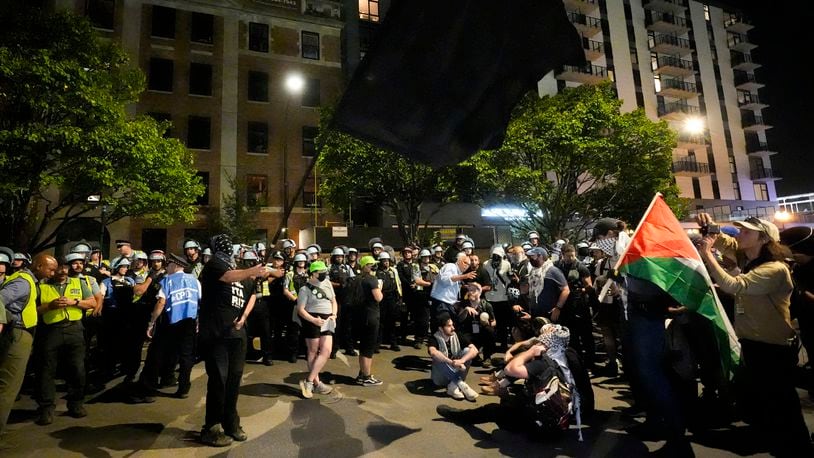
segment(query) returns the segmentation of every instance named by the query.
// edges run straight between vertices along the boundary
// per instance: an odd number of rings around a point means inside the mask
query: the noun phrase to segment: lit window
[[[303,58],[315,60],[320,60],[320,37],[318,33],[309,32],[303,31],[301,35],[301,54]]]
[[[704,16],[706,21],[710,21],[711,19],[710,14],[710,10],[709,5],[705,4],[703,6]]]
[[[767,185],[764,183],[755,183],[754,185],[755,199],[762,201],[768,201],[769,197]]]
[[[359,15],[360,19],[369,21],[374,22],[379,22],[379,0],[359,0]]]

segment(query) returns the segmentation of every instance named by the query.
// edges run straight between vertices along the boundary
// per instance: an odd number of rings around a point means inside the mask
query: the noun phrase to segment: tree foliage
[[[319,194],[335,210],[341,212],[361,199],[373,202],[394,214],[404,244],[419,240],[419,229],[422,222],[421,203],[427,200],[445,201],[454,196],[448,177],[450,168],[434,170],[429,166],[409,160],[395,152],[379,148],[367,142],[341,132],[330,126],[335,107],[324,107],[321,114],[319,134],[316,140],[319,156],[317,164],[321,178]]]
[[[260,203],[246,203],[246,183],[231,176],[227,175],[230,192],[222,193],[222,207],[211,206],[206,210],[205,215],[207,224],[206,229],[206,240],[215,235],[225,233],[230,235],[234,243],[253,243],[256,238],[257,216],[260,210]]]
[[[675,135],[665,122],[652,122],[641,109],[628,113],[620,113],[621,104],[609,83],[568,89],[557,95],[540,98],[535,94],[528,94],[515,109],[502,148],[492,151],[482,151],[460,165],[468,175],[477,177],[477,181],[467,187],[456,183],[456,189],[485,204],[503,203],[519,205],[526,210],[528,218],[512,222],[519,230],[539,230],[542,236],[551,239],[574,236],[599,217],[612,216],[636,224],[656,192],[662,192],[680,216],[682,207],[672,175],[672,149],[675,145]]]
[[[94,210],[86,201],[88,195],[100,193],[107,208],[107,223],[123,218],[144,216],[162,224],[192,219],[196,211],[195,200],[205,191],[193,167],[193,155],[176,139],[163,137],[169,125],[143,116],[134,118],[126,113],[127,105],[136,101],[144,86],[144,74],[130,64],[125,53],[113,42],[99,39],[87,20],[69,13],[46,13],[14,2],[17,8],[4,8],[0,25],[0,221],[0,244],[34,252],[53,246],[60,228]]]

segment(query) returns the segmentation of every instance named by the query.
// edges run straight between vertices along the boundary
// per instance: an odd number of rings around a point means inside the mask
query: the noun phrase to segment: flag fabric
[[[710,320],[714,327],[724,373],[731,377],[739,361],[740,347],[733,328],[718,298],[709,275],[697,250],[671,210],[659,192],[654,198],[636,230],[625,253],[620,258],[616,265],[619,273],[627,274],[653,283],[665,291],[680,304]]]
[[[338,106],[333,122],[338,129],[383,148],[397,152],[410,159],[436,167],[460,162],[480,149],[494,149],[501,146],[513,107],[526,93],[536,89],[538,81],[550,71],[564,64],[585,65],[585,55],[581,37],[569,19],[561,0],[516,0],[511,2],[471,0],[394,0],[363,59],[351,79]]]

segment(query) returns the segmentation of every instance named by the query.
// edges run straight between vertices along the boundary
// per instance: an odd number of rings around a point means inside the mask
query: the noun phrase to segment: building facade
[[[343,25],[341,1],[316,0],[57,0],[54,5],[88,16],[101,35],[118,42],[147,77],[147,88],[131,109],[133,114],[144,114],[173,123],[169,135],[179,138],[195,155],[195,165],[207,191],[199,200],[200,211],[195,223],[157,227],[142,219],[121,220],[108,227],[112,239],[125,238],[144,249],[161,248],[178,251],[186,237],[198,237],[205,232],[207,209],[221,207],[224,195],[236,192],[241,200],[259,207],[256,241],[269,240],[280,230],[280,237],[297,238],[298,230],[335,218],[324,211],[317,198],[318,172],[312,167],[320,107],[337,99],[343,85],[341,36]],[[300,77],[303,84],[299,91],[289,89],[285,82],[292,74]],[[289,218],[284,218],[285,202],[295,203]]]

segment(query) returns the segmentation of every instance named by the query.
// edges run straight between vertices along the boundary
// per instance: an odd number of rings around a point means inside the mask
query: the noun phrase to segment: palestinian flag
[[[739,360],[740,347],[731,324],[722,307],[713,287],[712,282],[697,250],[659,192],[654,198],[636,230],[625,253],[616,264],[618,271],[653,283],[668,293],[679,303],[710,320],[714,326],[724,372],[731,377]]]

